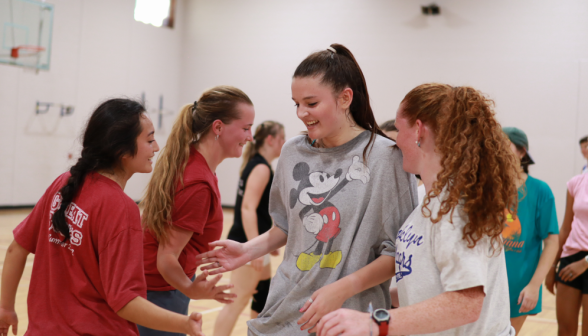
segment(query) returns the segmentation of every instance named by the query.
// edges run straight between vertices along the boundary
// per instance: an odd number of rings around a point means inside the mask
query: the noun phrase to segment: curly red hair
[[[436,149],[441,156],[441,170],[431,190],[424,199],[423,215],[430,217],[433,223],[439,222],[444,215],[453,212],[458,204],[462,203],[467,223],[463,230],[463,239],[467,241],[470,248],[475,247],[477,242],[485,236],[490,237],[494,249],[502,244],[501,235],[506,215],[504,210],[509,209],[512,213],[516,213],[517,203],[517,163],[508,141],[495,117],[493,102],[480,92],[470,87],[454,87],[444,84],[431,83],[421,85],[410,91],[403,100],[401,115],[407,119],[410,125],[414,125],[417,119],[430,127],[435,135]],[[431,198],[438,197],[446,187],[448,196],[441,201],[440,209],[436,218],[432,218],[431,211],[428,207]]]

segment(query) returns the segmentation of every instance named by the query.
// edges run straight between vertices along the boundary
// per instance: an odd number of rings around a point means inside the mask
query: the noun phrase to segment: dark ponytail
[[[363,155],[364,161],[368,150],[375,138],[376,134],[386,137],[377,124],[370,104],[366,81],[362,71],[359,65],[350,50],[340,44],[331,44],[330,49],[317,52],[310,55],[297,67],[293,76],[295,78],[313,77],[318,75],[322,75],[321,83],[330,85],[337,94],[348,87],[353,91],[353,99],[349,108],[351,116],[355,124],[371,132],[370,140],[364,150]]]
[[[112,172],[113,170],[121,168],[120,163],[121,157],[126,154],[136,155],[137,149],[136,140],[142,130],[140,119],[145,110],[141,104],[135,101],[127,99],[112,99],[102,103],[92,114],[84,131],[81,156],[74,166],[70,168],[70,176],[66,184],[60,189],[61,204],[52,217],[52,228],[64,236],[64,242],[70,239],[70,229],[66,220],[68,208],[80,190],[88,173],[102,171]]]

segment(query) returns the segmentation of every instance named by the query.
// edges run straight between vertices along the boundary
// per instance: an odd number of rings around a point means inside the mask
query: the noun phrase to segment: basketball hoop
[[[15,47],[11,48],[11,56],[12,58],[16,58],[30,56],[35,56],[39,53],[46,50],[45,49],[44,47],[28,45],[22,45]]]

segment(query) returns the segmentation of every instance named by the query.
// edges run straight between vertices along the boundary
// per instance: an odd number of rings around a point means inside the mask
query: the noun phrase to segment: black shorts
[[[559,267],[556,274],[556,281],[564,284],[571,287],[580,290],[584,294],[588,294],[588,271],[585,272],[577,277],[571,281],[563,281],[559,276],[559,272],[568,265],[577,261],[584,259],[585,256],[588,255],[588,252],[582,251],[573,255],[565,257],[560,259]]]

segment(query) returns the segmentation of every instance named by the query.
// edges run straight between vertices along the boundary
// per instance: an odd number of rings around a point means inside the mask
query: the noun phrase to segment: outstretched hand
[[[0,307],[0,336],[9,336],[9,329],[12,325],[12,333],[17,336],[18,318],[16,312],[13,310],[7,310]]]
[[[213,299],[221,303],[229,304],[233,302],[232,298],[236,298],[236,294],[225,292],[227,290],[235,286],[231,284],[219,286],[215,286],[222,277],[222,275],[218,275],[210,280],[207,280],[207,276],[209,275],[208,271],[204,271],[195,278],[188,290],[188,297],[193,300],[204,299]]]
[[[209,274],[212,275],[218,274],[234,270],[244,265],[252,259],[247,255],[243,244],[230,240],[223,240],[210,243],[208,244],[214,250],[197,255],[196,258],[197,265],[204,264],[207,265],[201,267],[201,270],[210,270]],[[221,247],[217,249],[213,248]]]

